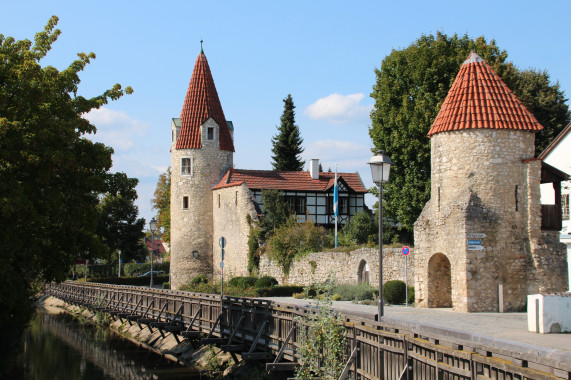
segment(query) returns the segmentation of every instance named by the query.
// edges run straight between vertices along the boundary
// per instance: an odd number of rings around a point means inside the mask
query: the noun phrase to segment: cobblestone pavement
[[[529,332],[527,326],[527,313],[467,313],[455,312],[450,309],[424,309],[401,306],[385,306],[383,321],[390,324],[398,325],[408,328],[429,333],[472,341],[476,341],[487,345],[509,347],[513,350],[527,351],[531,352],[539,348],[571,354],[571,334],[541,334]],[[332,306],[342,314],[356,314],[374,319],[377,312],[377,306],[355,304],[349,301],[335,301]],[[287,297],[272,297],[268,299],[278,304],[288,304],[300,306],[309,306],[312,301]]]

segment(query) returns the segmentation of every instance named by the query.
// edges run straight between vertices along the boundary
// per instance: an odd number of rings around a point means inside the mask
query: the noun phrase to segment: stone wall
[[[236,276],[248,276],[248,255],[249,249],[248,244],[250,225],[248,219],[254,222],[257,221],[258,216],[251,199],[251,194],[248,188],[244,183],[240,185],[217,189],[213,191],[214,202],[213,207],[214,227],[213,231],[214,273],[215,280],[220,278],[220,252],[219,241],[220,237],[224,237],[226,241],[224,265],[225,279],[229,279]]]
[[[213,237],[213,193],[211,189],[227,168],[232,166],[233,152],[219,150],[219,135],[218,126],[212,119],[208,119],[201,127],[201,133],[202,149],[176,149],[176,140],[171,145],[171,288],[176,289],[200,273],[212,277],[213,255],[212,247]],[[181,158],[192,158],[192,175],[181,175]],[[215,127],[215,139],[211,141],[206,140],[206,131],[208,127]],[[188,209],[183,209],[183,199],[187,195],[189,203]],[[197,258],[193,255],[195,250]]]
[[[362,248],[348,253],[340,252],[323,252],[311,253],[302,259],[294,261],[290,269],[289,277],[285,277],[280,267],[264,255],[260,260],[260,276],[267,275],[275,277],[282,284],[307,285],[324,282],[330,274],[334,272],[337,284],[355,284],[359,282],[359,278],[364,278],[364,264],[367,263],[369,268],[369,283],[377,288],[379,281],[378,249],[370,248]],[[400,248],[383,248],[383,282],[391,280],[400,280],[405,281],[405,257],[402,253]],[[409,287],[413,285],[414,273],[414,251],[412,248],[408,258],[407,270]]]

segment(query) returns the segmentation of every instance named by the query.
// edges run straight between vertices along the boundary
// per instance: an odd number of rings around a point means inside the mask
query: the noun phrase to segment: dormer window
[[[208,127],[207,130],[207,140],[214,140],[214,127]]]

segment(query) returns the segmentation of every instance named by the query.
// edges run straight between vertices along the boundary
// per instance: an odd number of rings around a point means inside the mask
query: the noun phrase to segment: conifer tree
[[[272,151],[272,165],[274,170],[279,171],[302,171],[305,163],[299,156],[303,151],[302,145],[303,141],[300,135],[299,127],[295,123],[295,106],[290,93],[284,100],[284,110],[280,120],[282,124],[278,128],[278,134],[272,138],[272,142],[273,146]]]

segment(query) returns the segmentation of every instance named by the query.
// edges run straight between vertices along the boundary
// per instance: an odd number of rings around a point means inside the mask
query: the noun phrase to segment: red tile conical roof
[[[200,126],[210,117],[218,124],[220,133],[219,137],[221,150],[234,151],[233,143],[221,105],[207,60],[202,50],[196,60],[180,117],[181,123],[181,128],[179,137],[176,144],[176,149],[186,149],[201,148]]]
[[[450,131],[468,129],[510,129],[530,131],[538,131],[544,128],[511,91],[507,86],[493,70],[478,54],[473,51],[463,64],[428,134],[429,137],[436,133]]]

